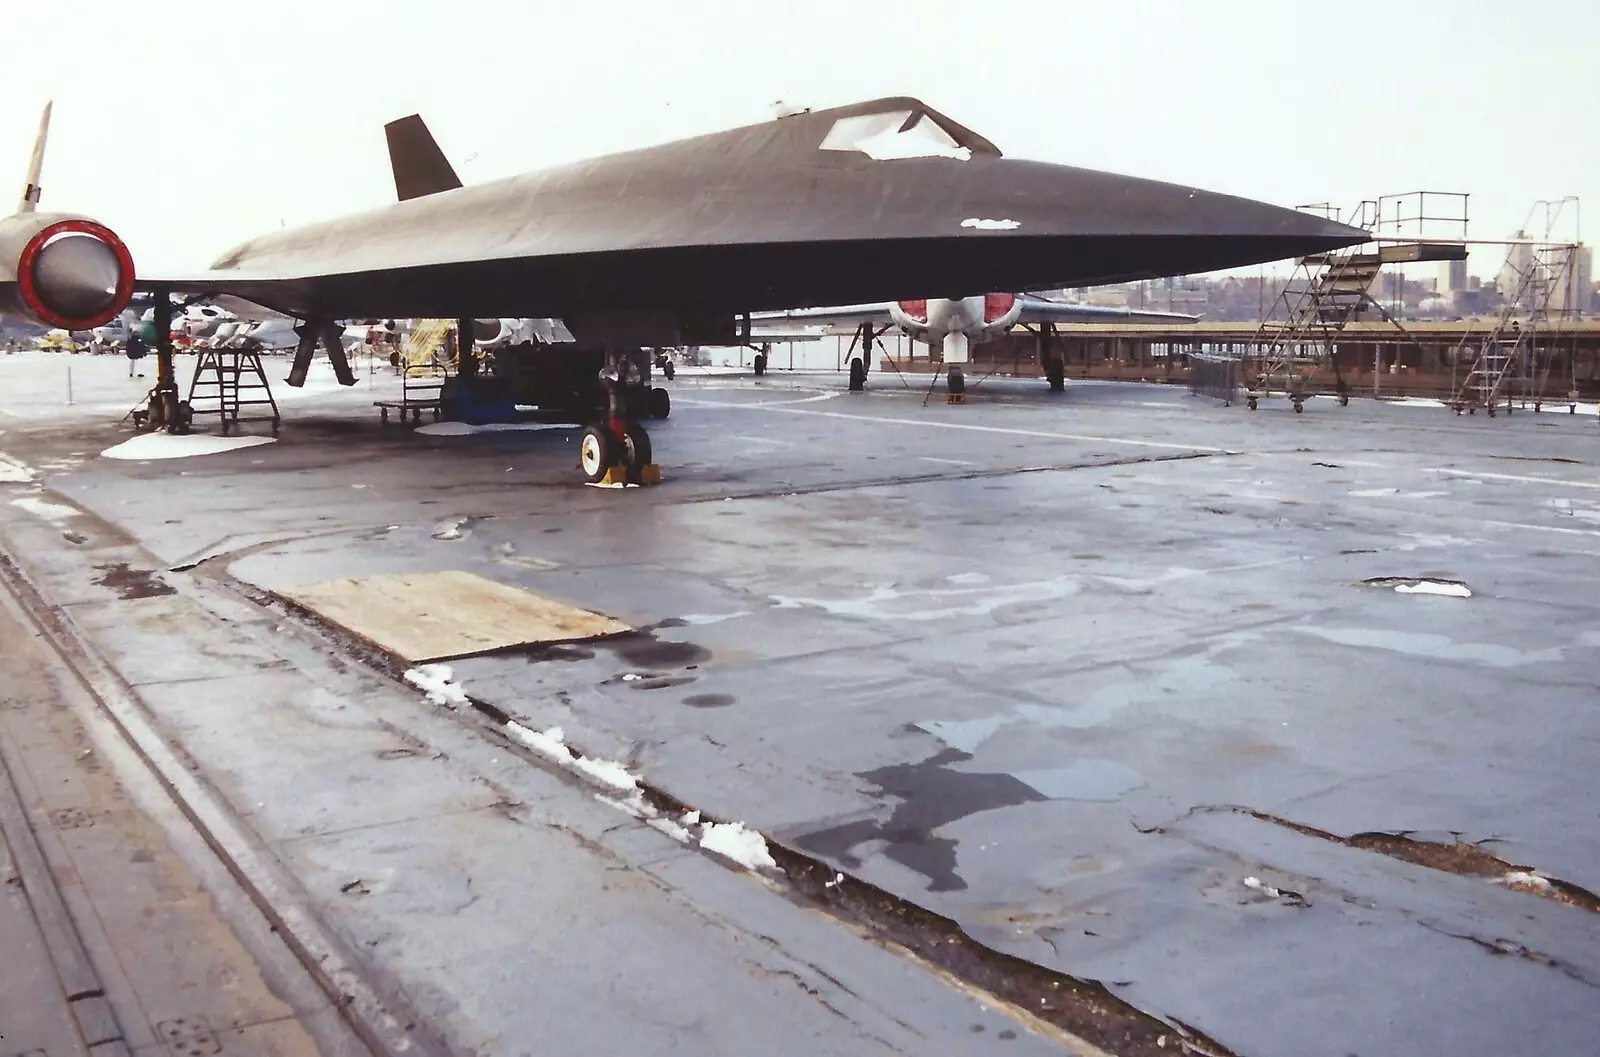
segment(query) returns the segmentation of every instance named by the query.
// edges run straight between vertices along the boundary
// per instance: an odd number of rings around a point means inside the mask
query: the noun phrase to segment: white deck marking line
[[[1454,476],[1539,484],[1590,489],[1600,489],[1600,482],[1577,481],[1564,479],[1488,472],[1466,471],[1447,468],[1428,468],[1422,472],[1445,474]]]
[[[817,395],[800,398],[758,401],[752,401],[748,403],[700,400],[692,398],[677,398],[676,403],[700,406],[741,408],[758,407],[769,407],[793,404],[818,402],[838,398],[841,394],[837,392],[823,392]]]
[[[808,402],[820,398],[810,398],[804,401],[758,402],[748,403],[681,400],[677,402],[704,406],[756,410],[834,418],[867,423],[925,427],[1047,439],[1070,440],[1199,453],[1226,454],[1244,454],[1230,449],[1209,446],[1117,438],[952,422],[913,420],[883,416],[873,416],[805,409],[778,405],[782,404]]]
[[[981,465],[973,461],[933,457],[921,456],[919,460],[935,463],[971,467]]]
[[[1488,526],[1518,530],[1536,531],[1569,535],[1576,535],[1600,537],[1600,530],[1581,529],[1555,526],[1514,523],[1492,520],[1481,520],[1477,523]]]

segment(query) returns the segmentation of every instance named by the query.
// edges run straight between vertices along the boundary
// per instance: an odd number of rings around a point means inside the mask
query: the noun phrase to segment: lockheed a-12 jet
[[[606,382],[607,406],[583,432],[579,462],[585,477],[596,481],[615,465],[634,472],[651,461],[650,444],[630,397],[629,374],[647,347],[744,343],[752,312],[940,297],[953,301],[994,292],[1069,288],[1208,271],[1327,251],[1371,240],[1370,233],[1291,209],[1158,181],[1003,156],[992,142],[914,98],[887,98],[815,111],[484,183],[423,193],[369,211],[260,235],[188,274],[137,274],[126,246],[108,227],[83,215],[37,212],[40,138],[21,211],[0,221],[0,309],[68,330],[88,330],[119,315],[135,290],[153,292],[159,312],[172,296],[247,302],[302,321],[300,351],[289,382],[303,384],[306,363],[320,341],[346,385],[355,383],[339,341],[341,320],[420,317],[462,320],[469,335],[473,318],[560,318],[574,338],[563,354],[591,358]],[[151,425],[185,428],[167,354],[151,399]],[[464,382],[473,359],[461,356]]]

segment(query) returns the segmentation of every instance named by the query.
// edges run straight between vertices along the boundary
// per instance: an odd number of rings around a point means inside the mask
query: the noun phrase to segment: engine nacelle
[[[69,331],[87,331],[104,325],[125,311],[133,292],[135,273],[132,257],[122,240],[106,226],[86,217],[66,214],[24,213],[0,219],[0,311],[14,313],[38,323]]]
[[[892,322],[910,336],[916,337],[926,332],[928,323],[928,303],[926,299],[896,301],[890,304],[889,311]]]
[[[977,344],[997,339],[1009,331],[1020,316],[1022,305],[1021,300],[1013,294],[988,294],[983,299],[983,323],[980,328],[968,331],[968,338]]]

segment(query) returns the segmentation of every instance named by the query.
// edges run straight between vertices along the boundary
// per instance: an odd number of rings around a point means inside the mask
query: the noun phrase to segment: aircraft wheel
[[[652,388],[649,393],[648,404],[650,415],[653,419],[663,420],[670,416],[670,396],[667,390],[662,388]]]
[[[1253,397],[1247,399],[1247,405],[1250,411],[1255,411],[1258,407],[1258,400]]]
[[[618,443],[606,424],[596,424],[587,426],[580,441],[579,456],[580,468],[588,482],[595,483],[603,479],[606,473],[617,461]]]
[[[646,430],[637,423],[629,423],[625,429],[624,439],[621,446],[622,461],[631,474],[636,472],[653,461],[650,441]]]
[[[754,375],[761,376],[765,374],[767,366],[767,356],[763,353],[757,353],[753,361]]]
[[[1304,405],[1299,402],[1295,402],[1294,406],[1294,410],[1296,414],[1301,414],[1304,410]]]
[[[1064,392],[1064,364],[1059,360],[1051,360],[1046,368],[1046,377],[1051,392]]]
[[[675,377],[675,365],[671,359],[667,359],[661,366],[667,380],[672,381]]]
[[[849,369],[849,390],[855,392],[863,391],[866,379],[866,370],[864,362],[859,358],[852,358]]]

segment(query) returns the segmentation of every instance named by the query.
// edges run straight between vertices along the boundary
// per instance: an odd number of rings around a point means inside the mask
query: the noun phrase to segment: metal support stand
[[[319,340],[327,353],[336,377],[342,386],[351,386],[357,382],[343,347],[341,330],[329,320],[309,320],[294,329],[300,340],[286,380],[288,385],[298,388],[305,386],[311,361]]]
[[[175,379],[174,350],[171,337],[172,309],[170,290],[159,289],[154,292],[154,308],[153,323],[156,341],[157,381],[149,396],[147,423],[150,429],[165,429],[168,433],[180,434],[188,432],[189,421],[185,406],[180,400]]]
[[[473,354],[475,340],[474,333],[474,320],[470,318],[459,318],[457,322],[457,377],[464,379],[474,378],[477,374],[477,364]]]

